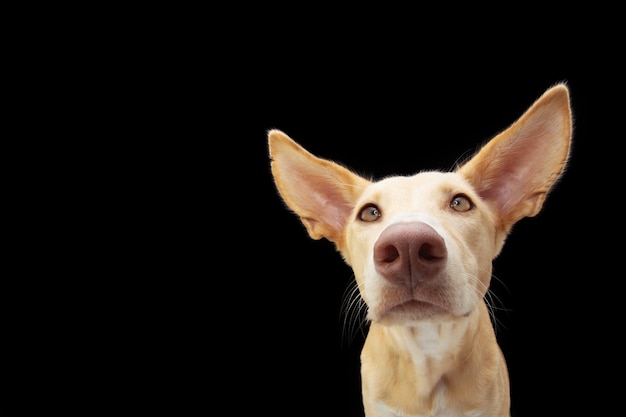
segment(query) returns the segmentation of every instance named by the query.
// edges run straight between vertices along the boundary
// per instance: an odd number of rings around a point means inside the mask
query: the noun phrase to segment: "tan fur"
[[[548,89],[515,123],[483,146],[475,155],[452,172],[423,172],[410,176],[397,176],[371,181],[334,162],[312,155],[281,131],[272,129],[268,134],[271,168],[278,191],[286,204],[301,220],[312,239],[330,239],[353,270],[360,295],[366,304],[370,327],[361,355],[361,372],[364,409],[367,417],[384,416],[467,416],[510,417],[509,377],[505,360],[497,343],[485,299],[491,278],[492,261],[500,252],[514,224],[522,218],[535,216],[541,209],[547,195],[564,171],[569,157],[572,129],[569,93],[565,83]]]

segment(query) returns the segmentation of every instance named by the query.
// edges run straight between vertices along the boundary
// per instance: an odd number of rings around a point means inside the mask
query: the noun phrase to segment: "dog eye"
[[[379,209],[375,205],[369,204],[364,207],[360,212],[359,217],[360,220],[368,222],[372,222],[376,220],[380,217],[381,217],[381,213]]]
[[[450,207],[456,211],[461,212],[469,211],[474,207],[470,199],[466,195],[460,194],[454,197],[451,202]]]

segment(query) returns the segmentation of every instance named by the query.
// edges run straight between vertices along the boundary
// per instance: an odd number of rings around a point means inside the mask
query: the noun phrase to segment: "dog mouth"
[[[439,305],[420,300],[411,299],[406,301],[399,303],[392,307],[382,314],[383,318],[387,318],[393,321],[402,320],[412,320],[431,319],[438,316],[451,315],[450,311]]]
[[[467,316],[473,311],[475,304],[466,296],[449,288],[439,286],[423,287],[416,291],[409,292],[405,288],[391,287],[382,290],[368,304],[368,319],[383,324],[405,324],[412,321],[432,320],[445,321],[454,321]]]

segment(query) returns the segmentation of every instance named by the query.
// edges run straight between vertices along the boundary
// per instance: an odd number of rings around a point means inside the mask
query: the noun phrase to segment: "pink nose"
[[[380,236],[374,247],[374,259],[376,270],[386,279],[395,284],[408,286],[412,289],[419,283],[429,280],[436,276],[445,264],[447,256],[447,250],[443,238],[430,226],[421,222],[401,223],[390,225]]]

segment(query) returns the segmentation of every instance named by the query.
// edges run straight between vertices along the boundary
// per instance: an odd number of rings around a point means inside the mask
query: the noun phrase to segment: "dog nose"
[[[422,222],[393,224],[385,229],[376,242],[373,253],[376,270],[386,279],[395,284],[405,284],[413,288],[416,284],[434,278],[444,265],[447,257],[447,250],[443,238],[430,226]]]

